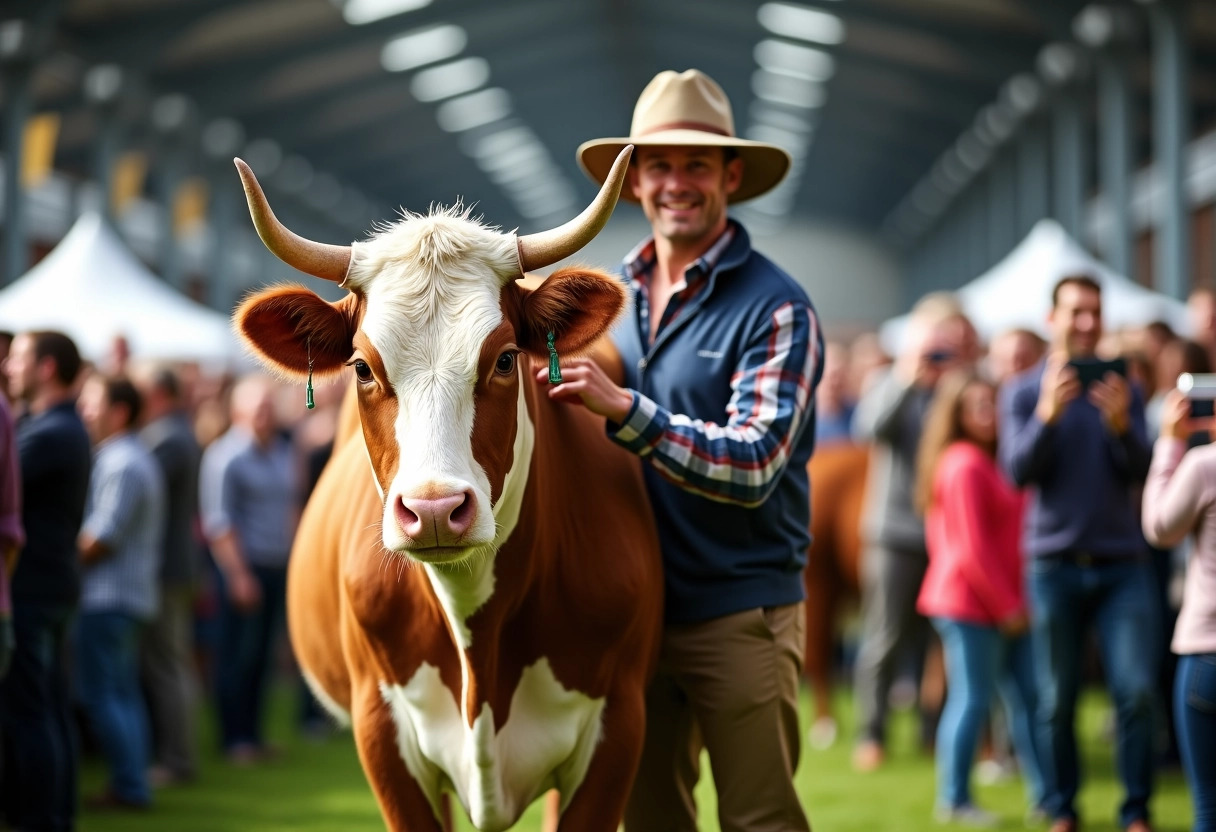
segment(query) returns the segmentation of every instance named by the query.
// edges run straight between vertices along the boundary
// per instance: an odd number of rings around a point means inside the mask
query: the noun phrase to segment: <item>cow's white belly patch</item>
[[[560,789],[563,810],[584,777],[601,734],[601,720],[605,700],[565,689],[554,676],[547,657],[524,669],[514,694],[507,722],[496,733],[492,710],[486,702],[470,728],[450,691],[443,683],[437,668],[424,663],[406,685],[380,684],[382,695],[392,710],[401,757],[438,815],[439,797],[444,790],[454,792],[479,830],[503,830],[512,826],[532,800],[551,787]]]

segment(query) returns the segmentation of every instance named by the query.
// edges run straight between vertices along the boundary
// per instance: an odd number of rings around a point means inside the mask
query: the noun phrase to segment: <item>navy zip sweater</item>
[[[808,462],[814,446],[814,391],[822,372],[823,341],[816,314],[802,287],[773,263],[753,250],[744,228],[732,220],[733,238],[713,265],[700,261],[690,268],[689,280],[704,277],[706,282],[659,331],[651,345],[635,306],[612,333],[635,401],[623,424],[608,423],[610,437],[645,458],[644,477],[657,522],[665,566],[667,623],[678,625],[698,622],[749,609],[795,603],[804,598],[801,574],[810,540]]]

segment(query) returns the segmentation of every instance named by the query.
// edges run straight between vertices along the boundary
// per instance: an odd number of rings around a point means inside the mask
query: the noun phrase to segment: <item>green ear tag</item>
[[[308,340],[308,374],[306,390],[306,407],[311,410],[315,408],[313,381],[312,382],[313,368],[313,360],[311,357],[311,337]]]
[[[560,384],[564,381],[561,374],[559,358],[554,342],[555,336],[553,332],[549,331],[547,335],[547,344],[549,352],[549,371],[548,380],[550,384]]]

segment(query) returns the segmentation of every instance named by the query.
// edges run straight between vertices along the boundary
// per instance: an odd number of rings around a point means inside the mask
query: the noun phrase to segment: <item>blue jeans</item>
[[[255,566],[249,567],[261,588],[261,603],[251,611],[242,611],[232,605],[226,585],[221,576],[219,590],[221,599],[219,647],[215,658],[218,706],[223,748],[229,751],[241,745],[263,745],[261,725],[264,708],[265,690],[272,663],[271,647],[276,634],[281,631],[285,607],[286,567]]]
[[[931,620],[941,638],[945,656],[948,686],[947,697],[938,727],[936,744],[938,767],[937,802],[939,806],[957,807],[971,804],[970,776],[980,730],[986,720],[994,691],[998,691],[1005,706],[1013,742],[1026,782],[1031,806],[1039,806],[1044,796],[1034,722],[1037,699],[1031,644],[1028,635],[1008,639],[995,627],[938,617]]]
[[[1194,818],[1192,832],[1216,832],[1216,654],[1180,655],[1174,693],[1174,711],[1178,742],[1185,771],[1191,788],[1194,807]]]
[[[1029,587],[1033,616],[1032,636],[1040,697],[1038,727],[1046,796],[1043,807],[1052,818],[1075,818],[1079,776],[1075,718],[1083,646],[1090,625],[1096,626],[1104,671],[1117,715],[1116,769],[1126,792],[1118,814],[1122,827],[1137,819],[1148,820],[1148,802],[1153,788],[1153,742],[1156,677],[1160,655],[1153,571],[1147,560],[1132,560],[1084,565],[1059,557],[1034,558],[1029,567]]]
[[[149,762],[150,735],[147,714],[139,683],[139,647],[142,622],[129,614],[114,612],[82,612],[76,631],[78,694],[110,769],[110,790],[113,795],[128,802],[144,804],[151,802],[151,795],[146,773]]]
[[[3,737],[4,766],[1,781],[6,818],[14,828],[34,832],[61,832],[75,828],[77,773],[76,737],[72,721],[65,647],[74,609],[72,605],[51,605],[16,602],[13,618],[16,647],[8,674],[0,684],[0,733]]]

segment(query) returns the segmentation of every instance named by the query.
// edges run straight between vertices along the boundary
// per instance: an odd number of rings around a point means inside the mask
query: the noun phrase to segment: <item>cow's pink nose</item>
[[[405,535],[421,546],[444,546],[459,545],[460,539],[471,526],[475,517],[475,496],[470,490],[435,498],[399,497],[396,506],[397,519]]]

